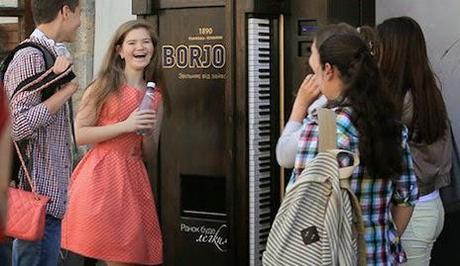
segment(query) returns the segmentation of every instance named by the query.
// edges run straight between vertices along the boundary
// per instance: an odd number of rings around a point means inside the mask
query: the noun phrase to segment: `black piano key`
[[[269,184],[270,185],[272,183],[271,180],[267,180],[263,182],[260,182],[261,185]]]
[[[271,213],[262,213],[264,214],[259,214],[259,217],[262,218],[270,218],[271,217]]]
[[[270,75],[259,75],[258,77],[261,79],[270,79]]]
[[[259,188],[264,188],[271,187],[271,184],[269,183],[267,184],[261,184],[260,183]]]
[[[259,178],[259,181],[262,182],[271,182],[271,177],[270,176],[268,177],[263,177]]]
[[[258,69],[258,72],[261,73],[270,73],[270,69]]]
[[[259,173],[271,173],[271,169],[269,166],[265,168],[260,168],[259,171]]]
[[[260,162],[256,164],[258,165],[257,166],[260,168],[257,170],[266,172],[268,171],[266,170],[271,171],[271,163],[269,162]]]
[[[261,208],[270,208],[271,207],[271,203],[266,204],[268,203],[264,204],[262,204],[258,207]]]
[[[266,152],[271,150],[271,147],[260,147],[257,149],[261,152]]]
[[[259,233],[269,233],[270,231],[270,227],[265,228],[259,229]]]
[[[269,52],[270,52],[270,48],[263,47],[259,47],[258,50],[258,51]]]
[[[259,163],[259,165],[266,162],[270,162],[270,156],[267,157],[269,158],[262,157],[258,157],[257,160]]]
[[[268,233],[266,234],[261,234],[260,233],[259,238],[264,239],[268,238]]]
[[[262,111],[264,112],[259,112],[259,115],[270,115],[270,114],[269,110],[268,112],[266,111]]]
[[[271,192],[263,192],[259,194],[259,197],[270,197],[271,196]]]
[[[266,96],[260,96],[258,97],[260,101],[261,100],[270,100],[271,96],[270,98],[270,95]]]
[[[259,84],[258,87],[262,89],[266,89],[264,88],[269,89],[270,88],[270,84]]]
[[[271,215],[267,216],[269,217],[263,217],[265,218],[261,219],[261,223],[263,221],[265,223],[270,223],[271,221]],[[268,240],[264,239],[259,239],[259,241],[264,242],[265,240],[265,242]]]

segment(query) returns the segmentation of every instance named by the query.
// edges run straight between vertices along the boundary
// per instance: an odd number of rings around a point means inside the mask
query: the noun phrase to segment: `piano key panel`
[[[276,214],[275,191],[276,165],[275,167],[274,147],[276,143],[276,119],[278,119],[275,102],[276,79],[274,79],[275,68],[273,60],[276,56],[273,45],[274,41],[273,22],[269,19],[249,18],[247,22],[248,29],[247,34],[248,47],[247,51],[248,85],[248,111],[249,177],[249,266],[262,266],[262,255],[265,249],[272,220]]]

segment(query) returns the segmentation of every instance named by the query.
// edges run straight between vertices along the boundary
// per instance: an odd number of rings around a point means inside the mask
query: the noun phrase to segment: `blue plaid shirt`
[[[364,167],[358,165],[351,178],[351,189],[360,201],[365,229],[365,239],[367,247],[367,265],[394,265],[406,260],[405,254],[399,242],[396,229],[391,216],[390,205],[405,205],[414,206],[418,197],[418,190],[411,156],[407,141],[408,137],[407,129],[404,128],[402,141],[404,156],[403,174],[395,180],[370,178],[365,172]],[[319,129],[316,112],[314,112],[304,120],[293,171],[290,182],[291,185],[303,170],[306,163],[314,158],[318,152],[318,141]],[[337,115],[337,148],[359,153],[358,143],[359,139],[357,130],[351,121],[351,107],[337,107],[332,109]]]

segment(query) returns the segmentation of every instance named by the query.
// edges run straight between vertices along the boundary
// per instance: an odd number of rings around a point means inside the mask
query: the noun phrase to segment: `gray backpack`
[[[358,156],[348,151],[336,150],[336,116],[333,111],[321,108],[318,112],[320,139],[318,155],[306,165],[298,179],[286,193],[272,226],[268,239],[266,250],[263,255],[263,266],[289,266],[299,265],[306,266],[366,265],[366,251],[364,239],[364,230],[359,202],[349,186],[349,179],[359,162]],[[336,157],[345,153],[353,158],[353,166],[339,168]]]

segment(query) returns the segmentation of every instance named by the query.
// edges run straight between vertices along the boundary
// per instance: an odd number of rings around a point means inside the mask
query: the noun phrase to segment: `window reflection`
[[[0,7],[18,7],[18,0],[1,0],[0,3]]]

